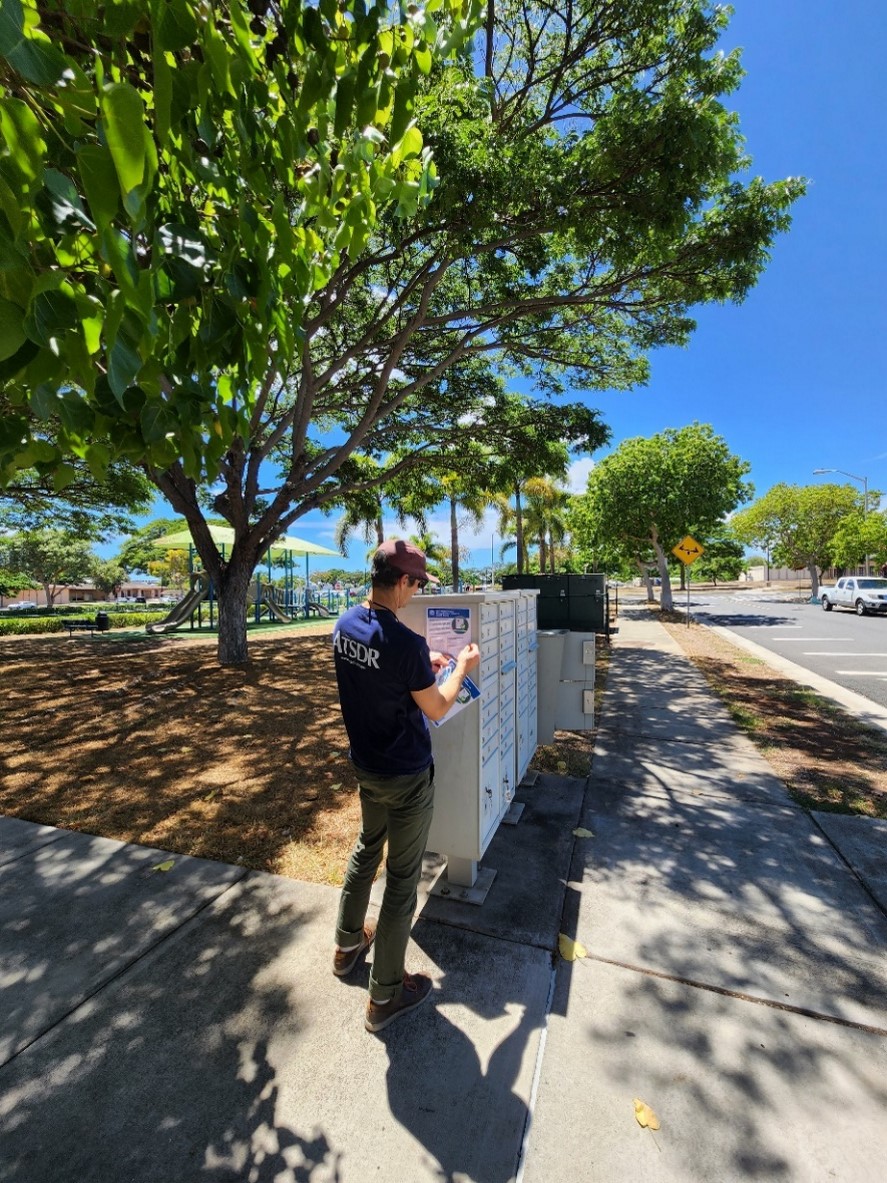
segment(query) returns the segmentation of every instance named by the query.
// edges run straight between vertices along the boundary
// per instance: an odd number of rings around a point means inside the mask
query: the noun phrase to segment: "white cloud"
[[[596,463],[590,458],[582,458],[569,466],[567,480],[570,492],[574,494],[586,493],[588,476]]]

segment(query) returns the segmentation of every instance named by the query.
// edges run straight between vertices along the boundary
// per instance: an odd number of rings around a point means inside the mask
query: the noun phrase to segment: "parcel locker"
[[[446,857],[448,882],[471,887],[477,878],[477,865],[511,804],[517,787],[536,749],[536,625],[535,592],[489,592],[417,596],[398,613],[403,623],[426,637],[432,650],[456,654],[469,641],[478,643],[482,661],[469,675],[480,695],[453,708],[439,724],[430,724],[435,770],[435,808],[427,848]]]

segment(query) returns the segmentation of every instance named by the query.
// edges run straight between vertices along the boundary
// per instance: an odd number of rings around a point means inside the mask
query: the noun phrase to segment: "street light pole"
[[[819,475],[832,473],[836,473],[849,477],[862,483],[864,492],[863,515],[863,521],[867,518],[868,498],[868,483],[867,476],[860,476],[841,470],[834,468],[818,468],[813,470],[814,475]],[[867,577],[869,574],[869,557],[867,552],[864,557],[864,572]]]

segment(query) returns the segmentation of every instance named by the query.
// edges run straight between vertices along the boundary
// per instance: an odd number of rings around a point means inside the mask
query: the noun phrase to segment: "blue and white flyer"
[[[435,727],[440,726],[451,719],[472,701],[480,697],[480,690],[472,680],[466,676],[464,679],[458,695],[447,713],[441,720],[433,721]],[[450,661],[437,673],[436,682],[439,687],[445,683],[456,668],[456,659],[451,657]]]
[[[426,639],[431,650],[449,654],[456,652],[475,639],[472,635],[472,611],[470,607],[455,606],[457,607],[429,607],[426,611]]]

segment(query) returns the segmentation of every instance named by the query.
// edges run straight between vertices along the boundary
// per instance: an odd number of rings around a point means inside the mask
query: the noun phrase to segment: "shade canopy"
[[[279,539],[269,548],[272,559],[285,558],[289,556],[328,555],[341,557],[341,553],[316,543],[293,536],[284,536]],[[185,549],[195,544],[188,528],[154,539],[153,546],[164,549]],[[208,530],[216,546],[234,547],[235,533],[232,527],[228,527],[210,524]]]

